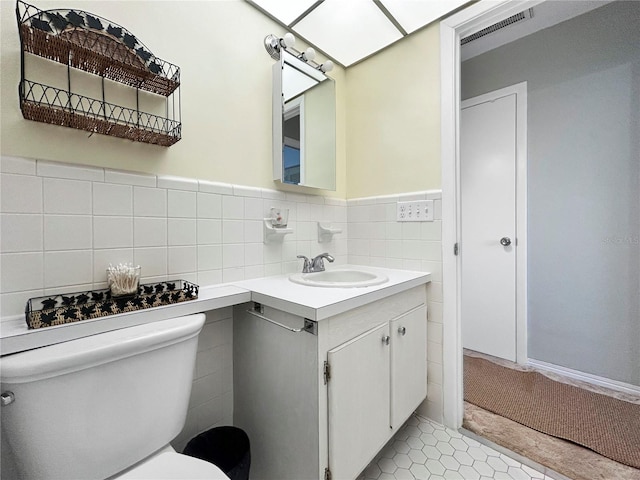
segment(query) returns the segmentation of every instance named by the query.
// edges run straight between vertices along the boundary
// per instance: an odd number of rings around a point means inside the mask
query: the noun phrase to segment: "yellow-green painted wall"
[[[40,9],[75,8],[86,10],[118,23],[133,33],[157,56],[181,67],[182,140],[169,149],[96,134],[90,137],[83,131],[24,120],[19,109],[17,89],[19,78],[19,44],[13,0],[0,0],[1,77],[0,118],[2,154],[159,174],[174,175],[257,187],[288,189],[273,182],[271,156],[271,68],[273,61],[263,48],[263,38],[270,33],[284,35],[284,29],[242,0],[207,1],[33,0]],[[344,69],[336,68],[330,75],[337,81],[337,188],[335,192],[295,188],[299,191],[346,198],[345,75]],[[27,70],[27,78],[31,74],[40,76],[42,72]]]
[[[409,36],[361,63],[349,68],[347,72],[347,197],[354,198],[441,188],[440,147],[440,91],[439,26],[435,24]]]
[[[102,16],[122,25],[140,38],[155,55],[181,67],[183,139],[169,149],[96,134],[90,137],[86,132],[24,120],[19,109],[17,90],[19,78],[19,45],[13,1],[0,0],[1,71],[0,122],[2,154],[159,174],[173,175],[266,188],[271,188],[349,198],[440,188],[440,142],[439,29],[437,24],[417,32],[348,70],[337,67],[330,75],[336,80],[337,104],[337,156],[335,192],[279,185],[271,179],[271,60],[262,46],[267,33],[283,35],[284,29],[242,0],[206,1],[40,0],[35,2],[39,8],[80,8]],[[39,74],[27,69],[27,76]]]

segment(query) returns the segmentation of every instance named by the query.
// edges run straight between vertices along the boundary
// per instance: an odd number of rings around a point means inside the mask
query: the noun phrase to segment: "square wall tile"
[[[245,197],[226,196],[222,196],[222,219],[244,219],[244,207]]]
[[[196,218],[197,208],[196,192],[173,190],[168,190],[168,208],[167,213],[168,217]]]
[[[167,245],[167,218],[142,217],[134,217],[134,247],[142,247],[165,246]]]
[[[196,219],[168,218],[168,245],[171,246],[196,245]]]
[[[86,250],[92,248],[92,217],[81,215],[44,215],[44,249],[49,251],[54,250]]]
[[[242,267],[244,262],[244,244],[229,244],[227,245],[223,245],[222,256],[223,265],[223,269],[235,267]],[[224,271],[223,274],[224,277]]]
[[[110,215],[131,216],[133,213],[133,190],[131,186],[105,183],[93,183],[93,211],[94,215]]]
[[[210,285],[214,285],[222,283],[222,270],[209,270],[205,271],[199,270],[197,273],[197,282],[201,287]]]
[[[223,220],[222,225],[222,241],[227,244],[232,243],[242,243],[244,240],[244,222],[240,220]]]
[[[218,194],[197,192],[197,218],[221,218],[222,214],[222,196]]]
[[[199,245],[208,244],[218,244],[222,243],[222,222],[218,219],[197,219],[197,242]]]
[[[244,241],[248,243],[263,242],[264,231],[263,230],[263,220],[246,220],[244,223]]]
[[[36,253],[9,253],[0,255],[0,288],[3,293],[41,289],[44,285],[43,260],[43,252]]]
[[[76,251],[53,252],[46,252],[44,255],[44,274],[45,288],[51,288],[84,284],[91,284],[93,279],[92,271],[93,263],[93,252],[90,250],[74,250]]]
[[[167,190],[164,189],[135,186],[133,192],[134,197],[133,200],[134,216],[158,217],[167,217]]]
[[[87,181],[50,178],[43,178],[44,202],[44,212],[56,214],[92,214],[92,205],[91,182]]]
[[[93,220],[93,226],[94,248],[98,249],[107,248],[124,248],[133,247],[133,221],[132,217],[114,217],[102,216],[104,217],[95,216]]]
[[[93,283],[107,282],[106,270],[110,265],[127,264],[133,264],[134,259],[133,248],[127,249],[116,249],[94,250],[93,259]]]
[[[283,261],[283,244],[287,243],[286,239],[283,243],[273,243],[263,244],[263,250],[264,262],[265,264],[278,263],[278,264]],[[304,254],[303,252],[299,252],[299,254]],[[295,254],[298,254],[297,249]]]
[[[37,177],[2,173],[0,176],[0,208],[3,213],[42,213],[43,207],[42,179]]]
[[[141,277],[152,277],[156,276],[161,277],[166,276],[167,272],[167,247],[157,247],[153,248],[134,248],[134,265],[141,265]]]
[[[185,247],[168,247],[168,275],[190,272],[194,272],[197,270],[196,263],[196,246],[187,246]]]
[[[248,266],[263,265],[263,243],[246,243],[245,246],[245,250],[244,265]]]
[[[94,287],[94,284],[90,283],[84,283],[86,284],[70,285],[63,285],[65,286],[46,288],[44,291],[44,296],[63,295],[75,292],[84,292],[89,291],[95,288],[96,289],[107,288],[106,282],[104,285]]]
[[[43,248],[43,215],[19,214],[0,214],[0,220],[1,224],[0,229],[0,251],[4,253],[35,251],[41,251]]]
[[[245,208],[244,219],[249,220],[261,220],[268,216],[263,209],[263,202],[262,198],[245,198],[244,207]]]
[[[7,318],[5,317],[19,316],[17,315],[24,317],[25,308],[27,302],[30,298],[39,297],[44,295],[44,289],[40,289],[38,290],[21,291],[14,293],[4,293],[0,295],[0,317]]]
[[[245,266],[244,271],[244,279],[247,280],[251,279],[264,277],[264,269],[265,271],[264,265],[258,264],[260,265],[249,265]]]
[[[222,267],[222,245],[199,245],[197,248],[197,270],[200,271],[220,270]]]
[[[245,279],[244,272],[244,267],[236,267],[232,268],[227,268],[223,269],[223,282],[225,283],[232,282],[241,281]]]

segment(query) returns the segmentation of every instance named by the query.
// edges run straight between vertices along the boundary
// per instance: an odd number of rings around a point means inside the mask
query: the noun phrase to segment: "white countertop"
[[[430,281],[430,273],[370,267],[350,266],[357,269],[386,275],[389,280],[385,283],[368,287],[344,288],[311,287],[294,283],[289,280],[289,274],[255,279],[200,288],[198,299],[189,301],[72,323],[29,330],[23,315],[3,320],[0,328],[0,353],[4,355],[62,342],[154,321],[217,309],[252,301],[315,321],[319,321],[406,290]],[[349,268],[349,265],[342,265],[338,268]]]
[[[63,342],[79,338],[137,325],[226,307],[250,301],[252,293],[242,288],[228,284],[200,288],[198,298],[193,300],[167,305],[71,323],[35,329],[28,329],[23,315],[3,321],[0,327],[0,353],[3,355]]]
[[[251,291],[251,300],[255,302],[315,321],[319,321],[386,297],[396,294],[422,284],[430,282],[431,273],[350,265],[342,265],[334,269],[347,269],[351,268],[386,275],[389,280],[385,283],[368,287],[338,288],[312,287],[291,282],[288,275],[254,279],[234,283],[236,285]],[[331,266],[326,269],[331,271]]]

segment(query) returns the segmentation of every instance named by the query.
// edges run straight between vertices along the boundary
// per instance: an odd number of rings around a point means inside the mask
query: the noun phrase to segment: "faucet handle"
[[[304,261],[302,273],[309,273],[311,270],[311,262],[308,257],[307,257],[303,255],[297,255],[297,258],[302,259],[304,259]]]
[[[329,262],[333,262],[335,259],[330,254],[325,252],[316,256],[311,262],[311,271],[316,272],[324,271],[325,269],[323,259],[327,259]]]

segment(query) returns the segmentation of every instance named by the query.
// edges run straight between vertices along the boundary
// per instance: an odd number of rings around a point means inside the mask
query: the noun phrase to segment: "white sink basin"
[[[292,275],[289,278],[292,282],[304,285],[318,287],[342,288],[366,287],[384,283],[388,281],[388,277],[385,275],[351,268],[349,269],[336,269],[327,271],[311,273],[300,273]]]

